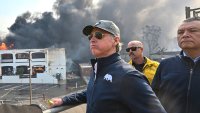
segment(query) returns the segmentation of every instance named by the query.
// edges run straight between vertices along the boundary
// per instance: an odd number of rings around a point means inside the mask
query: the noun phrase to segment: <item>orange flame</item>
[[[14,47],[14,44],[13,43],[7,46],[6,43],[2,42],[1,44],[0,42],[0,50],[6,50],[10,49]]]
[[[7,46],[4,42],[0,44],[0,50],[7,50],[9,48]]]

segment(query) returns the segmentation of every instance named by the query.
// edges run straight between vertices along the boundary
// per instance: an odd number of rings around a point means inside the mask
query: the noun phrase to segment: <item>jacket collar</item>
[[[152,63],[152,61],[148,58],[144,56],[144,61],[145,59],[144,64],[147,65],[151,65]],[[134,64],[131,58],[128,63],[132,65]]]
[[[182,50],[179,55],[179,56],[184,62],[184,63],[190,67],[193,67],[194,65],[194,61],[189,57],[185,55],[187,54],[184,54],[183,50]]]
[[[182,59],[189,60],[193,60],[185,54],[183,50],[182,49],[179,55]]]
[[[112,64],[117,61],[121,59],[120,55],[118,54],[120,53],[115,53],[107,57],[101,58],[96,59],[98,58],[95,59],[91,59],[91,63],[94,70],[94,66],[96,62],[97,64],[97,68],[98,72],[103,68],[107,66],[108,65]]]

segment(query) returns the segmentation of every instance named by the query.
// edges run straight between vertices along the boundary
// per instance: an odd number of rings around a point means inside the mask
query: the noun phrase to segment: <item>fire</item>
[[[0,50],[7,50],[9,48],[7,46],[4,42],[0,44]]]
[[[14,47],[14,44],[13,43],[7,46],[6,43],[2,42],[1,44],[0,42],[0,50],[6,50],[10,49]]]

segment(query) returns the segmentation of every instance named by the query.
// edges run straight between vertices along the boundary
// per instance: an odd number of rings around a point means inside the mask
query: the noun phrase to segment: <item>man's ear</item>
[[[142,52],[144,51],[144,48],[141,48]]]
[[[114,39],[116,46],[119,42],[120,44],[120,36],[119,38],[118,36],[114,38]]]

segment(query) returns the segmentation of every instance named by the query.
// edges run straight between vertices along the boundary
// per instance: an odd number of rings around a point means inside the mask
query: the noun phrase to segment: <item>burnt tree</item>
[[[161,38],[160,34],[161,36],[161,28],[158,26],[153,25],[149,26],[151,25],[147,25],[142,29],[143,31],[143,43],[147,44],[148,49],[147,47],[149,57],[151,57],[151,54],[156,53],[159,51],[163,50],[167,50],[166,49],[160,46],[159,39]]]

